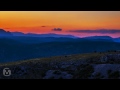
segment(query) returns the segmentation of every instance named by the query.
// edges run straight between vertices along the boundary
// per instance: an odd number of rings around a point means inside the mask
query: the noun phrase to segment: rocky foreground
[[[118,51],[114,51],[116,52],[109,52],[97,53],[79,54],[75,55],[59,56],[47,58],[40,58],[28,60],[26,60],[18,62],[14,62],[10,63],[0,64],[0,79],[120,79],[120,52]],[[4,76],[3,73],[3,69],[5,68],[9,68],[11,71],[11,75],[9,76]]]

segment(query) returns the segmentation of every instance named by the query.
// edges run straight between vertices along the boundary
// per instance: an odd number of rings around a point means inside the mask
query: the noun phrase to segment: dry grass
[[[69,61],[67,62],[71,61],[82,60],[87,59],[85,60],[92,58],[96,59],[101,57],[102,56],[109,54],[116,54],[119,52],[105,52],[99,53],[100,52],[96,53],[92,53],[78,54],[69,55],[63,56],[57,56],[45,58],[38,58],[26,60],[17,61],[17,62],[4,63],[0,64],[0,66],[8,66],[17,65],[29,63],[45,63],[56,62],[60,63],[58,62],[67,61],[65,62]]]

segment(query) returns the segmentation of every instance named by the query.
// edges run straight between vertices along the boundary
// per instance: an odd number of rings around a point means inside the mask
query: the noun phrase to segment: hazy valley
[[[38,35],[34,34],[25,34],[18,32],[17,33],[7,32],[6,31],[1,29],[0,32],[2,36],[0,36],[0,63],[4,62],[8,62],[22,60],[30,59],[35,58],[47,57],[56,56],[64,55],[77,54],[84,53],[101,52],[111,50],[120,50],[120,45],[119,38],[112,38],[108,36],[95,36],[83,38],[79,38],[71,35],[66,35],[48,34],[42,34]]]

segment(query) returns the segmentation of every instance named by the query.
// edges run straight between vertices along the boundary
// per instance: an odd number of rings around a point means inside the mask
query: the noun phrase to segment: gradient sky
[[[108,34],[92,33],[86,33],[70,32],[67,31],[71,30],[83,30],[90,29],[88,30],[105,29],[115,29],[120,30],[120,11],[0,11],[0,28],[5,29],[5,30],[13,32],[16,31],[27,33],[51,33],[66,34],[70,34],[82,37],[86,36],[99,35],[108,35],[114,37],[119,37],[120,35],[120,33],[112,34]],[[54,28],[60,28],[63,30],[61,31],[53,31]]]

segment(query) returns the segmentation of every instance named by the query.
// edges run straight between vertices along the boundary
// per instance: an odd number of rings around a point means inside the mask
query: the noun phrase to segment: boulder
[[[48,70],[46,73],[45,77],[42,79],[72,79],[73,76],[72,75],[67,73],[68,72],[63,72],[59,70]]]

